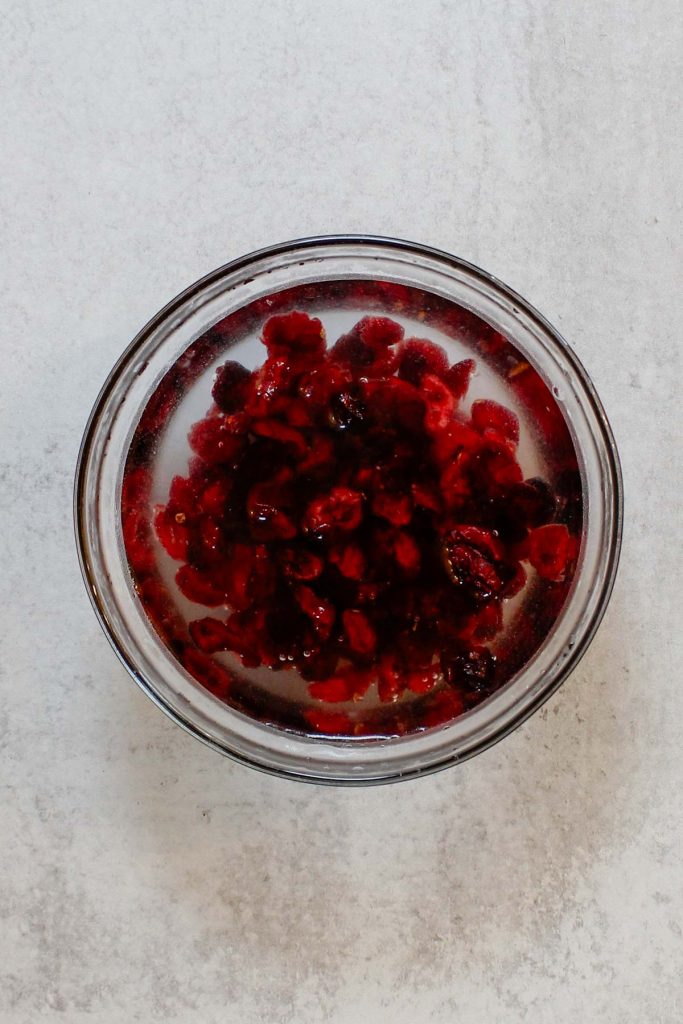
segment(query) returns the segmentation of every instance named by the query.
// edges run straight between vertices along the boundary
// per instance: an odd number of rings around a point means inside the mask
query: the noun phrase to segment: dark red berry
[[[203,420],[194,425],[190,432],[189,441],[192,448],[202,460],[210,464],[232,463],[242,448],[242,440],[232,432],[228,423],[220,417]]]
[[[357,609],[348,609],[342,613],[343,626],[349,646],[354,653],[364,657],[368,657],[374,654],[377,644],[377,638],[376,633],[364,612]]]
[[[474,601],[486,601],[499,592],[503,584],[492,561],[471,545],[462,542],[456,530],[455,535],[450,535],[445,538],[443,546],[444,564],[454,584],[465,591]]]
[[[208,606],[217,606],[225,603],[226,599],[225,591],[211,583],[199,570],[190,565],[186,564],[179,569],[175,577],[177,585],[186,598],[194,602]]]
[[[262,339],[271,356],[306,354],[307,355],[323,353],[325,345],[325,335],[321,321],[301,312],[295,311],[285,315],[271,317],[264,326]]]
[[[338,532],[349,532],[355,530],[361,522],[362,516],[362,495],[356,491],[348,488],[337,487],[332,489],[329,493],[311,502],[305,513],[303,521],[304,527],[309,533],[323,535]]]
[[[466,692],[471,691],[480,694],[485,694],[493,683],[495,671],[495,659],[489,650],[484,647],[475,647],[470,649],[447,651],[442,655],[441,663],[445,680],[451,686]]]
[[[243,408],[246,402],[252,375],[242,364],[234,361],[229,361],[218,368],[212,390],[212,396],[214,401],[223,412],[231,413]]]
[[[398,352],[398,367],[397,372],[399,377],[415,385],[419,386],[425,374],[433,375],[442,379],[446,376],[449,365],[445,351],[438,345],[428,340],[418,339],[410,339],[402,344]]]

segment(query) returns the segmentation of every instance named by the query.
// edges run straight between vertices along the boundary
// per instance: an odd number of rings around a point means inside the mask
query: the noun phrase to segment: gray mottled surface
[[[677,118],[682,16],[676,0],[384,2],[318,2],[1,0],[1,226],[1,636],[0,1021],[4,1024],[157,1022],[475,1024],[673,1024],[681,1019],[683,673],[680,644],[681,531],[674,518],[680,491],[681,151]],[[98,629],[81,584],[71,537],[70,485],[81,431],[102,380],[129,338],[171,295],[221,262],[273,240],[332,230],[374,231],[427,241],[479,263],[521,291],[562,329],[588,367],[611,417],[623,456],[628,514],[621,573],[604,625],[580,668],[542,712],[501,745],[463,767],[420,782],[369,791],[318,790],[263,777],[222,760],[174,728],[128,680]]]

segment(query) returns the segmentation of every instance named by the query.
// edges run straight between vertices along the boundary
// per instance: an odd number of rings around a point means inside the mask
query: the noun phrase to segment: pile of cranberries
[[[469,359],[451,365],[443,349],[430,341],[404,337],[403,327],[385,316],[368,316],[328,348],[320,320],[298,311],[269,317],[262,331],[267,360],[253,373],[233,360],[223,364],[214,376],[212,409],[190,432],[191,459],[188,475],[173,478],[166,504],[155,509],[154,529],[167,554],[180,563],[175,580],[184,597],[214,612],[195,617],[177,651],[187,668],[217,694],[226,696],[232,676],[212,655],[233,651],[247,668],[294,669],[307,681],[311,703],[300,711],[308,728],[325,733],[363,733],[362,725],[353,727],[345,703],[360,700],[373,685],[383,705],[430,693],[418,720],[421,729],[451,719],[492,693],[502,683],[490,644],[502,630],[505,601],[523,589],[531,566],[542,580],[560,583],[570,578],[578,551],[578,540],[558,518],[558,497],[541,478],[525,480],[516,456],[520,426],[514,413],[494,401],[476,400],[467,414],[461,407],[476,363]],[[129,556],[137,536],[134,474],[124,489],[124,530]],[[169,633],[169,611],[162,624]]]

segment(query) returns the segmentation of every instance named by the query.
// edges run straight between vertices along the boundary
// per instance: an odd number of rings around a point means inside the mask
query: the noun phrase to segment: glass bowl
[[[304,239],[273,246],[230,262],[189,287],[156,315],[129,345],[106,381],[87,424],[78,461],[75,490],[76,537],[82,572],[95,612],[113,648],[136,682],[176,723],[217,751],[252,767],[302,781],[351,785],[396,781],[437,771],[486,749],[526,719],[558,688],[585,652],[604,614],[616,573],[622,529],[622,487],[618,455],[606,416],[584,368],[554,328],[520,296],[485,272],[449,254],[410,242],[371,236],[330,236]],[[259,720],[219,700],[188,674],[149,622],[132,578],[123,541],[120,511],[124,468],[142,413],[164,379],[191,345],[228,317],[235,323],[245,309],[261,311],[261,322],[269,315],[270,297],[328,288],[334,282],[386,282],[433,298],[435,308],[451,302],[477,316],[512,345],[517,356],[538,373],[552,393],[571,437],[579,465],[582,497],[581,547],[575,575],[560,611],[540,646],[492,696],[447,724],[404,735],[349,737],[314,735]],[[210,365],[201,364],[203,390],[191,387],[177,399],[174,425],[166,434],[186,437],[188,425],[205,413]],[[168,442],[153,454],[157,469],[156,500],[163,501],[173,469]],[[234,357],[256,366],[256,331],[245,328],[234,347]],[[326,324],[345,331],[364,311],[315,310]],[[436,333],[421,313],[420,332],[467,356],[466,339]],[[538,451],[527,456],[535,466],[545,457]]]

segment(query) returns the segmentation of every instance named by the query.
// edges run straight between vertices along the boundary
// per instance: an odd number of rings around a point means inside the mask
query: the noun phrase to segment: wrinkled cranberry
[[[212,396],[214,401],[223,412],[231,413],[243,408],[246,403],[249,387],[252,377],[251,372],[238,362],[229,361],[218,368],[212,390]]]
[[[342,615],[343,627],[351,650],[364,658],[374,654],[377,644],[377,637],[374,629],[363,611],[356,609],[347,609]]]
[[[342,547],[329,549],[328,560],[332,565],[336,566],[340,573],[345,577],[352,580],[362,580],[365,570],[366,560],[362,550],[357,544],[348,544]]]
[[[190,565],[186,564],[179,569],[175,577],[178,586],[185,597],[194,602],[208,606],[216,606],[225,603],[226,595],[225,591],[216,586],[197,569]]]
[[[232,639],[231,633],[223,622],[213,617],[206,617],[192,622],[189,627],[190,636],[199,649],[205,653],[210,654],[231,649]]]
[[[409,524],[412,518],[412,502],[408,494],[397,494],[381,490],[373,496],[371,504],[372,512],[377,516],[385,519],[396,526],[404,526]]]
[[[311,580],[317,578],[323,570],[324,564],[322,557],[302,546],[297,547],[286,547],[280,555],[283,566],[284,575],[297,580]]]
[[[303,585],[295,588],[294,595],[302,610],[311,620],[315,631],[321,639],[326,640],[330,635],[335,619],[335,609],[331,603],[317,594],[310,587]]]
[[[298,531],[295,523],[281,506],[282,491],[275,483],[262,483],[256,485],[249,494],[247,502],[247,513],[255,534],[261,539],[266,540],[279,538],[285,540],[294,538]]]
[[[403,338],[404,330],[398,323],[387,317],[365,317],[357,324],[355,329],[362,340],[376,350],[380,350],[396,344]]]
[[[182,662],[186,670],[213,694],[223,700],[227,698],[233,682],[232,677],[229,672],[210,657],[188,644],[182,652]]]
[[[402,344],[398,353],[397,372],[399,377],[415,385],[419,385],[426,373],[443,379],[447,374],[449,366],[446,354],[442,347],[428,340],[416,339],[410,339]]]
[[[455,401],[451,391],[439,378],[431,374],[427,374],[421,379],[422,392],[426,399],[427,409],[425,415],[425,425],[428,431],[433,433],[446,427],[452,422],[455,405]]]
[[[335,430],[346,431],[361,430],[368,418],[367,408],[360,395],[348,389],[332,396],[329,406],[329,423]]]
[[[304,353],[308,355],[322,353],[325,346],[325,338],[323,326],[319,319],[310,317],[304,313],[295,311],[285,315],[271,317],[264,326],[262,339],[268,350],[269,354],[277,356]]]
[[[447,651],[442,654],[441,663],[444,678],[448,684],[464,691],[472,691],[479,694],[485,694],[493,683],[495,671],[495,659],[489,650],[484,647],[475,647],[470,649]]]
[[[347,488],[336,487],[330,493],[311,502],[304,515],[304,527],[308,532],[316,534],[323,534],[335,532],[348,532],[357,528],[362,518],[362,494]]]
[[[494,596],[501,588],[502,583],[491,560],[470,544],[461,543],[456,530],[455,535],[448,535],[444,540],[443,549],[445,566],[454,583],[465,590],[476,601],[485,601]]]
[[[553,518],[556,508],[556,498],[549,485],[543,480],[539,478],[534,478],[521,483],[514,485],[507,496],[508,511],[525,527],[535,527],[547,523]]]
[[[251,427],[252,432],[259,436],[271,438],[284,444],[291,446],[297,454],[302,455],[306,453],[308,446],[303,434],[298,430],[275,419],[256,420]]]
[[[200,458],[210,464],[232,463],[242,447],[242,442],[240,438],[234,435],[228,423],[222,418],[209,418],[194,425],[190,432],[189,439],[190,445]]]
[[[446,375],[445,379],[457,403],[461,401],[468,389],[471,377],[476,367],[474,360],[470,359],[465,359],[451,366]]]
[[[533,529],[529,536],[529,560],[531,564],[543,578],[554,581],[563,580],[572,552],[571,536],[565,524],[550,524]]]
[[[185,560],[188,554],[189,532],[186,522],[186,514],[182,512],[173,513],[163,506],[156,509],[154,524],[156,533],[162,545],[170,556],[177,560]]]
[[[472,422],[475,428],[482,432],[491,431],[496,435],[508,440],[516,447],[519,441],[519,420],[514,413],[494,401],[480,399],[473,403],[471,411]]]

